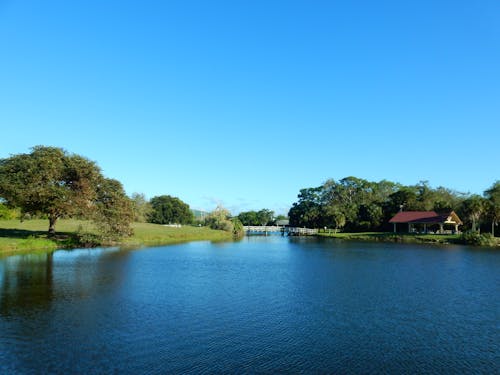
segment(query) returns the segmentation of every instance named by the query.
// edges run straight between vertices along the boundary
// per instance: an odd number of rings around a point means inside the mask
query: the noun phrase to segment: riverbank
[[[29,220],[22,222],[18,220],[0,220],[0,255],[28,251],[50,251],[61,248],[68,248],[85,247],[77,233],[88,233],[92,234],[94,230],[90,222],[79,220],[66,219],[58,221],[56,229],[57,233],[55,238],[47,238],[48,220]],[[112,245],[127,247],[134,247],[164,245],[184,242],[205,240],[214,241],[224,241],[233,239],[231,233],[219,230],[215,230],[205,227],[184,226],[178,228],[146,223],[133,223],[134,236]]]
[[[323,232],[317,234],[320,237],[327,237],[345,240],[379,242],[419,243],[434,244],[468,244],[461,235],[457,234],[414,234],[404,233],[382,232],[343,233]],[[500,246],[500,242],[498,238],[494,238],[495,243],[487,247],[496,247]]]

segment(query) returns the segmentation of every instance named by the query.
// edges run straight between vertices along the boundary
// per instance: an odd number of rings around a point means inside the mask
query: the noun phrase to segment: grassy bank
[[[48,251],[60,248],[72,248],[81,246],[75,234],[79,231],[91,232],[95,231],[90,222],[75,220],[59,220],[56,227],[57,233],[55,238],[47,238],[48,220],[29,220],[22,222],[18,220],[0,220],[0,254],[6,254],[29,251]],[[134,235],[115,245],[129,247],[152,246],[202,240],[218,241],[231,240],[232,233],[201,227],[184,226],[180,228],[172,228],[154,224],[142,223],[133,223]]]
[[[324,237],[328,237],[346,240],[369,241],[389,242],[410,243],[422,243],[445,244],[465,244],[465,243],[461,235],[456,234],[452,235],[444,234],[446,235],[434,234],[412,234],[404,233],[382,232],[345,233],[334,233],[324,232],[317,235]],[[498,245],[498,238],[497,240],[497,247]]]

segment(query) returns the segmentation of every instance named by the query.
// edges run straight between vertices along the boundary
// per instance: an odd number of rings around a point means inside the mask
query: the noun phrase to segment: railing
[[[245,233],[269,233],[278,232],[283,234],[288,233],[286,234],[294,236],[309,235],[315,235],[318,233],[318,229],[314,229],[294,227],[274,226],[244,226]]]
[[[297,227],[289,227],[288,230],[289,235],[315,235],[318,233],[318,229],[301,228]]]
[[[283,231],[285,227],[277,226],[244,226],[244,230],[247,232],[281,232]]]

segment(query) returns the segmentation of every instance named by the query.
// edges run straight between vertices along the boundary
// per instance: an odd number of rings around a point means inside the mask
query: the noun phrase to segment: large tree
[[[45,215],[49,221],[49,235],[54,235],[57,220],[62,217],[80,216],[94,219],[99,227],[102,223],[103,210],[112,208],[117,214],[113,217],[123,220],[122,214],[126,217],[126,203],[127,199],[119,182],[105,179],[96,163],[76,154],[71,154],[60,148],[41,146],[35,146],[30,153],[14,155],[8,158],[0,159],[0,195],[10,207],[19,207],[23,214]],[[103,188],[113,184],[113,199],[106,198],[102,190],[111,191]],[[129,230],[121,230],[120,233],[129,233]],[[113,218],[107,218],[108,223],[112,223]],[[122,221],[122,225],[128,226],[128,221],[125,225]]]
[[[150,202],[152,210],[149,216],[149,221],[158,224],[167,224],[171,223],[182,224],[187,224],[192,223],[194,216],[188,205],[178,198],[167,195],[153,197]]]
[[[496,181],[491,188],[485,191],[485,195],[489,202],[488,209],[488,215],[491,221],[491,230],[493,237],[495,234],[495,226],[497,226],[500,220],[500,181]]]

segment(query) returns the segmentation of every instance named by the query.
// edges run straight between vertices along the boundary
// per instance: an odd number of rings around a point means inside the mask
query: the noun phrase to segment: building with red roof
[[[413,232],[417,224],[423,227],[423,231],[427,233],[428,226],[439,225],[439,233],[444,233],[445,226],[453,226],[454,232],[458,232],[458,226],[463,224],[459,217],[454,211],[450,211],[442,213],[437,213],[434,211],[400,211],[388,222],[393,224],[395,233],[397,230],[397,224],[408,224],[408,231]]]

